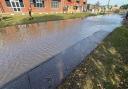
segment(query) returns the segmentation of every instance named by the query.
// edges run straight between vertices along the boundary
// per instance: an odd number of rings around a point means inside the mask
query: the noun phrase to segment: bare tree
[[[96,3],[96,6],[100,7],[98,6],[100,6],[100,2],[98,0]]]

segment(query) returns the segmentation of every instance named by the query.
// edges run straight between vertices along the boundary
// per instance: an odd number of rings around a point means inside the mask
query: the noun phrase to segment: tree
[[[98,0],[96,3],[96,6],[100,6],[100,2]]]
[[[116,7],[118,7],[118,5],[113,5]]]
[[[100,5],[100,4],[99,0],[98,0],[95,5],[95,9],[99,9]]]
[[[126,5],[122,5],[121,8],[122,9],[128,9],[128,4],[124,4]]]

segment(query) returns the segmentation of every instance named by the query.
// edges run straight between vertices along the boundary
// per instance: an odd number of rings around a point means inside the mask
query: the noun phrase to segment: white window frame
[[[51,8],[59,8],[59,1],[56,1],[52,0],[51,3]]]
[[[9,0],[11,5],[11,8],[13,8],[13,11],[16,12],[20,12],[22,7],[21,8],[20,1],[18,0]],[[17,2],[18,4],[19,5],[16,4]],[[15,7],[13,6],[15,5]],[[13,4],[14,2],[14,5]]]
[[[44,8],[46,6],[42,4],[45,4],[43,2],[45,1],[43,0],[35,0],[36,4],[36,7],[40,8]],[[43,6],[40,5],[41,3],[42,5]],[[39,6],[38,7],[38,5],[39,5]]]

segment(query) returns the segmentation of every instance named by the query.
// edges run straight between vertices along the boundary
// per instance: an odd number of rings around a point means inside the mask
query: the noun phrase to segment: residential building
[[[96,14],[99,13],[104,13],[108,11],[108,6],[104,5],[98,5],[100,6],[92,4],[87,4],[87,12],[96,13]]]
[[[120,10],[120,6],[114,5],[113,7],[112,5],[111,11],[114,12],[119,12]]]
[[[86,0],[0,0],[0,12],[5,13],[15,13],[13,12],[18,13],[16,12],[21,13],[27,13],[29,8],[31,7],[32,8],[32,12],[45,13],[60,13],[64,12],[64,10],[67,12],[79,12],[83,11],[84,4],[86,4]]]

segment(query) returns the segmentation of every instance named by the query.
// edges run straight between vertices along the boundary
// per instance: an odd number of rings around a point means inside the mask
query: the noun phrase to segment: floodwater
[[[107,15],[103,16],[99,16],[89,17],[85,19],[65,20],[59,21],[55,21],[40,23],[25,25],[14,26],[5,28],[0,32],[0,87],[13,79],[35,67],[44,62],[55,55],[56,55],[61,52],[84,39],[88,38],[96,34],[97,32],[99,36],[101,32],[102,33],[106,32],[108,33],[112,32],[114,28],[120,26],[121,22],[121,16],[117,15]],[[98,38],[93,37],[93,39],[95,42]],[[102,39],[103,38],[107,35],[102,35]],[[59,65],[59,67],[63,67],[63,65]],[[89,49],[88,47],[87,52]]]

